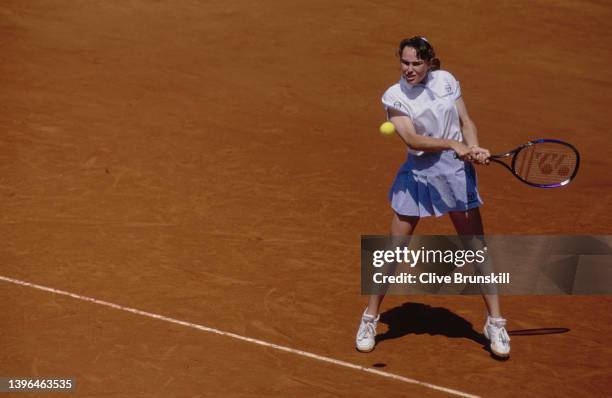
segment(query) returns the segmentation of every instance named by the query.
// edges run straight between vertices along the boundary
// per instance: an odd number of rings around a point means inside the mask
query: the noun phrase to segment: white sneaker
[[[505,328],[506,323],[506,319],[500,318],[493,318],[488,315],[484,328],[484,334],[486,338],[490,340],[490,348],[494,355],[503,358],[509,357],[510,351],[510,338]]]
[[[358,351],[363,352],[369,352],[373,350],[375,345],[376,328],[380,315],[376,317],[365,313],[362,316],[361,322],[356,336],[356,347]]]

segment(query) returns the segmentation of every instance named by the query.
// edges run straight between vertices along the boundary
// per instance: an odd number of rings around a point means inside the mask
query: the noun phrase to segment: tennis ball
[[[391,135],[395,133],[395,129],[394,124],[388,121],[383,123],[382,123],[379,129],[380,133],[385,136],[387,136]]]

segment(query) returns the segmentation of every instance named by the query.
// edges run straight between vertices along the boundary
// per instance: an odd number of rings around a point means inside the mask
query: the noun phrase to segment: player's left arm
[[[485,163],[490,156],[490,152],[486,149],[479,146],[478,133],[476,126],[468,114],[467,108],[462,97],[454,101],[459,115],[462,129],[462,134],[466,144],[473,152],[472,158],[476,160],[479,163]]]

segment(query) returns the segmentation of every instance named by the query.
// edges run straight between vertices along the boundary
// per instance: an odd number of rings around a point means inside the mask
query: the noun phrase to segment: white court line
[[[18,285],[24,286],[56,294],[71,297],[83,301],[89,302],[127,312],[160,320],[179,325],[203,331],[225,336],[286,352],[328,363],[373,374],[395,380],[428,388],[457,396],[469,398],[481,398],[478,396],[470,394],[444,387],[420,381],[410,378],[351,363],[288,347],[240,335],[201,325],[179,320],[161,315],[135,309],[93,298],[39,285],[3,276],[0,275],[0,280]]]

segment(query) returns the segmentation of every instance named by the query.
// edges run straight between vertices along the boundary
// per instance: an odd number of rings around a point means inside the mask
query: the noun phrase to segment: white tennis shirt
[[[455,101],[461,97],[461,91],[459,83],[449,72],[442,70],[430,71],[421,83],[412,85],[401,78],[399,82],[389,88],[382,97],[382,102],[385,110],[393,109],[407,116],[411,119],[417,134],[434,138],[450,139],[463,142],[460,120]],[[410,153],[420,156],[423,152],[409,149]]]

